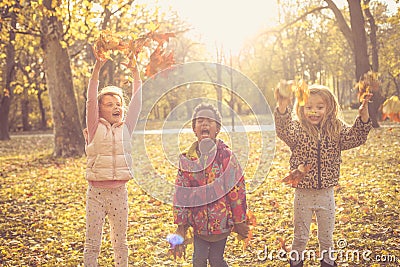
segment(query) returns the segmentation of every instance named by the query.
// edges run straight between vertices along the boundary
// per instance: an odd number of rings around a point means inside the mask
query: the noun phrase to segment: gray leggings
[[[224,258],[224,252],[227,238],[219,241],[213,242],[209,242],[202,239],[195,235],[194,238],[194,244],[193,263],[193,267],[207,267],[207,259],[209,262],[211,267],[229,267]]]
[[[333,250],[333,236],[335,221],[335,210],[334,187],[323,189],[302,189],[298,188],[295,190],[294,207],[294,239],[292,245],[292,250],[290,257],[295,261],[304,259],[302,256],[307,244],[309,237],[310,225],[312,221],[312,217],[314,213],[316,214],[318,230],[318,238],[320,249],[320,253],[326,251],[323,255],[326,262],[331,262],[328,252]],[[306,257],[310,254],[304,253]],[[301,258],[296,258],[298,254]]]

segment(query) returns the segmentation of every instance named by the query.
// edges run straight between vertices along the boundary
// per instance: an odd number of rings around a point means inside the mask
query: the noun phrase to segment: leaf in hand
[[[237,236],[237,240],[242,242],[242,248],[244,252],[248,246],[249,246],[250,242],[253,237],[252,227],[256,226],[257,225],[256,218],[254,214],[251,210],[248,210],[246,214],[247,220],[246,218],[246,223],[249,227],[248,236],[245,238],[239,234]]]
[[[94,47],[94,52],[96,56],[96,58],[102,59],[103,60],[108,59],[112,60],[111,56],[110,56],[113,51],[118,50],[125,50],[127,47],[127,45],[118,34],[115,34],[108,30],[102,30],[99,37],[95,42]]]
[[[174,62],[174,57],[173,52],[166,52],[166,44],[171,37],[175,37],[175,33],[170,32],[164,33],[158,33],[154,31],[159,27],[152,27],[150,32],[128,42],[125,42],[119,34],[106,30],[101,31],[99,38],[95,42],[93,48],[96,58],[101,60],[110,59],[112,60],[111,55],[115,50],[123,54],[124,60],[121,64],[128,68],[133,72],[137,72],[138,55],[145,50],[148,50],[156,47],[153,53],[150,55],[149,62],[146,67],[146,76],[151,76],[162,70],[170,67]],[[157,46],[153,44],[157,42]]]
[[[295,93],[299,106],[304,106],[308,99],[309,93],[309,91],[307,83],[302,79],[297,83]]]
[[[300,164],[297,169],[291,171],[288,176],[286,176],[283,180],[282,178],[282,182],[292,186],[293,187],[297,187],[297,186],[304,178],[307,174],[311,167],[311,165],[309,164],[304,164],[306,165]]]
[[[281,80],[278,85],[276,90],[278,94],[284,98],[289,98],[291,97],[293,92],[295,88],[294,81],[292,80],[287,81],[285,80]],[[279,98],[277,97],[276,97],[277,99]]]
[[[358,93],[360,103],[361,102],[371,93],[379,91],[380,87],[379,74],[376,72],[370,71],[366,72],[357,84],[358,88]]]

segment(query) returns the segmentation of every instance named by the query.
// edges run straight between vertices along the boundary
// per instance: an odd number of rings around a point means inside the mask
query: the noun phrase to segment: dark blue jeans
[[[216,242],[209,242],[204,240],[200,238],[195,235],[194,238],[194,244],[193,263],[193,267],[207,267],[207,259],[209,262],[211,267],[229,267],[224,258],[224,252],[227,238]]]

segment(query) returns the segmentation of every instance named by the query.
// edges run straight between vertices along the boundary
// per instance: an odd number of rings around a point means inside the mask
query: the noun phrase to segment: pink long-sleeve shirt
[[[87,113],[86,117],[87,131],[87,138],[86,140],[87,144],[91,143],[92,141],[98,126],[100,117],[99,114],[99,108],[97,96],[98,92],[99,81],[90,79],[87,92],[87,100],[86,105]],[[138,120],[139,114],[142,106],[141,83],[141,79],[135,80],[132,90],[132,97],[129,104],[124,122],[128,129],[131,136]],[[96,187],[107,188],[114,188],[118,187],[127,182],[127,180],[123,181],[115,180],[117,181],[89,181],[89,185],[90,184]]]

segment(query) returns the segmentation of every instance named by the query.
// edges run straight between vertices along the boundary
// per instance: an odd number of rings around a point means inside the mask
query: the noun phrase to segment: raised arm
[[[278,88],[276,88],[274,92],[274,96],[277,102],[277,110],[282,114],[286,113],[288,107],[290,103],[291,102],[290,97],[285,97],[280,94]]]
[[[368,104],[372,97],[372,94],[367,94],[363,100],[361,106],[359,108],[359,115],[361,118],[362,122],[367,123],[369,121],[369,117]]]
[[[125,123],[127,126],[130,134],[133,134],[132,133],[136,126],[138,119],[142,106],[142,83],[138,69],[139,68],[136,68],[132,71],[134,80],[132,88],[132,97],[129,104],[126,118]]]
[[[275,127],[277,136],[283,141],[291,148],[296,145],[297,135],[299,126],[298,122],[295,122],[292,118],[291,113],[288,107],[291,101],[289,97],[284,97],[279,94],[277,90],[275,92],[275,98],[277,101],[277,107],[274,113]]]
[[[97,96],[98,91],[99,79],[99,74],[102,67],[105,64],[106,60],[101,60],[97,59],[93,68],[91,77],[89,81],[87,92],[86,112],[87,138],[87,143],[91,142],[96,131],[99,119],[99,112]]]
[[[353,148],[361,145],[365,143],[367,139],[369,133],[372,128],[372,124],[369,118],[368,107],[368,102],[372,95],[369,93],[363,101],[359,109],[359,115],[356,119],[352,127],[348,127],[343,125],[341,133],[341,150],[345,150]]]

